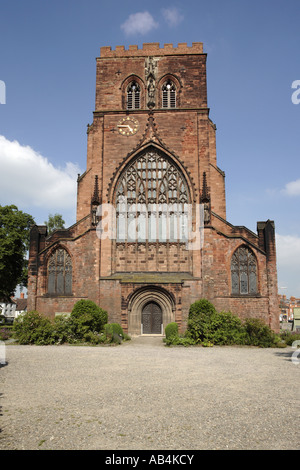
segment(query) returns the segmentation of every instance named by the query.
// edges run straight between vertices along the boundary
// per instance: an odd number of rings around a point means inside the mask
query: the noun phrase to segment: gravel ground
[[[264,349],[245,347],[222,347],[202,348],[166,347],[160,337],[138,337],[117,347],[41,346],[29,346],[7,345],[6,350],[7,365],[0,367],[0,391],[1,419],[0,450],[35,450],[39,449],[66,450],[165,450],[203,450],[230,449],[293,450],[300,448],[299,429],[299,379],[300,365],[291,362],[292,348],[280,349]]]

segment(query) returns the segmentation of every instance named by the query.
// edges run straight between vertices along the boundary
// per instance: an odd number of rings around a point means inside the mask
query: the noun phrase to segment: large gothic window
[[[162,90],[162,107],[165,108],[175,108],[176,106],[176,88],[174,84],[171,80],[169,80],[163,85]]]
[[[71,258],[67,251],[62,248],[58,248],[51,256],[48,263],[48,294],[58,294],[62,295],[67,294],[67,295],[72,294],[72,265]]]
[[[119,180],[116,190],[117,230],[117,241],[134,241],[143,242],[147,240],[151,242],[179,241],[186,242],[188,237],[188,212],[189,194],[186,180],[177,166],[163,154],[158,153],[153,149],[140,156],[125,168]]]
[[[232,293],[233,294],[239,294],[244,295],[257,293],[257,266],[256,259],[253,253],[250,249],[245,246],[240,246],[235,252],[232,257],[231,264]]]
[[[133,81],[128,85],[127,90],[127,109],[140,109],[140,88],[137,82]]]

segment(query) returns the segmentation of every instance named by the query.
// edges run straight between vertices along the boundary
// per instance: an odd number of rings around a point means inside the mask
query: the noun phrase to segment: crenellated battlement
[[[203,42],[193,42],[191,47],[186,44],[188,43],[178,43],[177,47],[174,47],[172,43],[163,44],[165,46],[161,48],[159,43],[144,43],[142,49],[139,49],[137,45],[129,45],[128,49],[125,49],[125,46],[116,46],[114,51],[110,46],[100,47],[100,58],[108,58],[142,56],[156,55],[159,56],[170,55],[177,54],[175,55],[186,54],[203,54]]]

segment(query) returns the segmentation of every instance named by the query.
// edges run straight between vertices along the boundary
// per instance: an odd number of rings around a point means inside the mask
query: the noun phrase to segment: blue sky
[[[300,151],[299,135],[300,115],[300,94],[291,85],[300,78],[300,15],[299,0],[212,0],[205,2],[192,0],[180,1],[154,0],[150,2],[78,0],[0,0],[0,182],[0,205],[15,203],[20,209],[33,215],[37,223],[42,224],[50,213],[61,212],[68,226],[75,222],[76,176],[86,169],[86,126],[93,118],[95,91],[95,58],[100,55],[100,47],[136,44],[141,47],[144,42],[174,43],[174,47],[180,42],[203,42],[207,55],[208,104],[210,108],[210,117],[217,126],[217,149],[218,165],[226,173],[227,220],[234,225],[244,225],[255,232],[257,220],[275,220],[277,238],[279,293],[300,296]],[[2,97],[5,84],[5,101]]]

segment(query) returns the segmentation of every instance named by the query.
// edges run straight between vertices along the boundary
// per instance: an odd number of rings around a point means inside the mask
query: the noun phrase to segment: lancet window
[[[58,294],[62,295],[67,294],[67,295],[72,294],[72,263],[71,258],[67,251],[62,248],[57,248],[51,256],[48,263],[48,294]]]
[[[250,249],[245,246],[240,246],[235,252],[232,257],[231,264],[232,294],[239,294],[244,295],[257,293],[257,264],[256,259],[253,253]]]
[[[137,82],[133,81],[128,85],[127,90],[127,109],[140,109],[140,88]]]
[[[165,108],[175,108],[176,106],[176,88],[174,84],[171,80],[169,80],[163,85],[162,90],[162,107]]]

